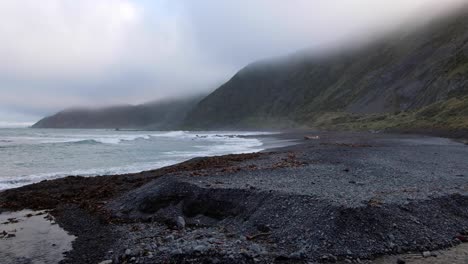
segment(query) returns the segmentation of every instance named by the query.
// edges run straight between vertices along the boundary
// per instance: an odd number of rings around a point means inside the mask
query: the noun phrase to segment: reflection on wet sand
[[[21,263],[48,264],[57,263],[64,258],[64,253],[72,249],[72,242],[75,238],[75,236],[70,235],[56,224],[53,217],[46,211],[39,211],[23,210],[16,212],[5,212],[0,215],[0,259],[6,263]]]

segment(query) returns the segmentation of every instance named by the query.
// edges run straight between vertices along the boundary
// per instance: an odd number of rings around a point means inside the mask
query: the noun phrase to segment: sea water
[[[45,211],[39,211],[23,210],[15,212],[6,212],[0,213],[0,263],[52,264],[59,263],[64,257],[64,253],[72,249],[72,242],[76,237],[67,233],[67,232],[56,224],[54,218]]]
[[[43,129],[21,128],[0,128],[0,190],[22,186],[48,179],[53,179],[73,175],[90,176],[131,173],[154,169],[184,161],[195,157],[256,152],[263,150],[268,140],[260,135],[271,134],[266,132],[202,132],[170,131],[166,132],[156,131],[130,131],[75,129]]]

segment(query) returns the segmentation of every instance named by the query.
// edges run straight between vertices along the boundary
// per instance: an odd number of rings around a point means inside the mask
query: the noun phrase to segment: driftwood
[[[321,138],[318,136],[313,136],[309,135],[311,136],[304,136],[304,139],[307,140],[317,140]]]

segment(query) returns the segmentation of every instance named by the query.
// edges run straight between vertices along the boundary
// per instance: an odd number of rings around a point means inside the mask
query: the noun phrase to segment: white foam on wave
[[[170,131],[168,132],[161,132],[141,133],[135,134],[126,132],[111,134],[86,134],[50,133],[52,134],[40,132],[33,135],[19,136],[4,138],[10,142],[8,143],[25,144],[49,144],[72,143],[90,143],[113,144],[127,143],[132,141],[141,140],[150,140],[154,138],[171,138],[197,140],[220,141],[247,136],[276,134],[271,132],[222,132],[214,131],[200,132],[178,131]]]
[[[211,155],[224,154],[229,153],[234,154],[238,154],[250,152],[254,152],[263,150],[263,144],[260,140],[252,138],[247,139],[243,138],[233,137],[235,138],[226,138],[222,140],[224,144],[206,145],[197,147],[204,150],[206,154]]]
[[[91,142],[93,141],[97,143],[108,144],[118,144],[124,142],[132,141],[140,139],[146,139],[144,140],[150,139],[151,135],[81,135],[77,137],[61,138],[52,138],[39,141],[46,144],[49,143],[82,143],[87,141]]]
[[[197,157],[258,152],[264,149],[263,142],[256,138],[244,136],[264,135],[275,134],[267,132],[201,132],[172,131],[168,132],[137,133],[87,134],[37,134],[29,140],[42,144],[59,143],[86,143],[86,141],[95,142],[106,144],[120,144],[124,142],[132,142],[136,140],[159,140],[163,137],[173,140],[185,140],[190,141],[191,148],[186,150],[161,152],[155,161],[144,163],[135,163],[130,165],[118,167],[89,169],[64,172],[42,173],[4,178],[0,178],[0,190],[18,187],[42,181],[65,177],[70,175],[89,176],[112,175],[116,174],[137,173],[143,171],[151,170],[178,163],[193,158]]]
[[[192,138],[203,139],[203,138],[208,139],[230,138],[237,137],[250,136],[271,135],[278,134],[278,132],[259,132],[251,131],[247,132],[239,131],[240,132],[232,131],[201,131],[197,132],[187,131],[171,131],[169,132],[164,132],[156,134],[151,134],[152,137],[183,138],[187,138],[194,139]]]
[[[126,134],[118,135],[95,135],[80,134],[76,135],[60,135],[38,136],[31,136],[9,137],[5,139],[12,143],[23,144],[49,144],[72,143],[90,143],[113,144],[117,144],[142,139],[146,140],[150,139],[152,135],[141,134],[137,135]]]
[[[72,136],[68,138],[54,138],[41,140],[41,143],[73,143],[92,140],[98,143],[109,144],[118,144],[138,140],[140,139],[149,140],[153,138],[169,138],[201,140],[218,141],[223,141],[227,140],[230,141],[233,139],[245,136],[265,135],[276,134],[271,132],[201,132],[177,131],[170,131],[168,132],[159,132],[144,134],[122,134],[100,135],[82,135]],[[247,140],[246,138],[241,140]]]
[[[0,190],[20,187],[26,185],[40,182],[46,180],[51,180],[65,177],[70,176],[79,176],[88,177],[108,175],[113,175],[133,173],[138,173],[144,171],[152,170],[175,164],[182,161],[174,160],[169,161],[158,161],[150,163],[144,164],[136,164],[125,166],[120,167],[104,168],[81,170],[75,170],[68,172],[41,173],[37,174],[20,176],[15,177],[3,178],[0,181]]]
[[[257,152],[263,150],[263,143],[261,140],[254,138],[244,138],[245,134],[241,135],[235,132],[221,133],[220,132],[212,133],[205,132],[203,133],[184,135],[194,141],[209,141],[215,143],[208,145],[204,144],[194,145],[194,148],[198,149],[198,151],[189,150],[175,151],[169,151],[164,153],[164,154],[177,157],[194,158],[194,157],[209,156],[232,154],[237,154]],[[252,132],[252,135],[259,135]]]

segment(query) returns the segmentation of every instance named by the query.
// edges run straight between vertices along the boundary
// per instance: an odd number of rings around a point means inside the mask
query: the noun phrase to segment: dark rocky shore
[[[297,138],[300,144],[259,153],[194,159],[177,165],[137,174],[105,176],[92,178],[72,177],[43,182],[0,193],[0,210],[51,209],[59,225],[77,237],[63,263],[171,263],[271,263],[360,262],[381,256],[411,252],[423,255],[434,250],[451,247],[468,240],[468,145],[448,139],[410,135],[359,133],[310,133],[310,140],[304,140],[304,133],[290,133],[282,137]]]

